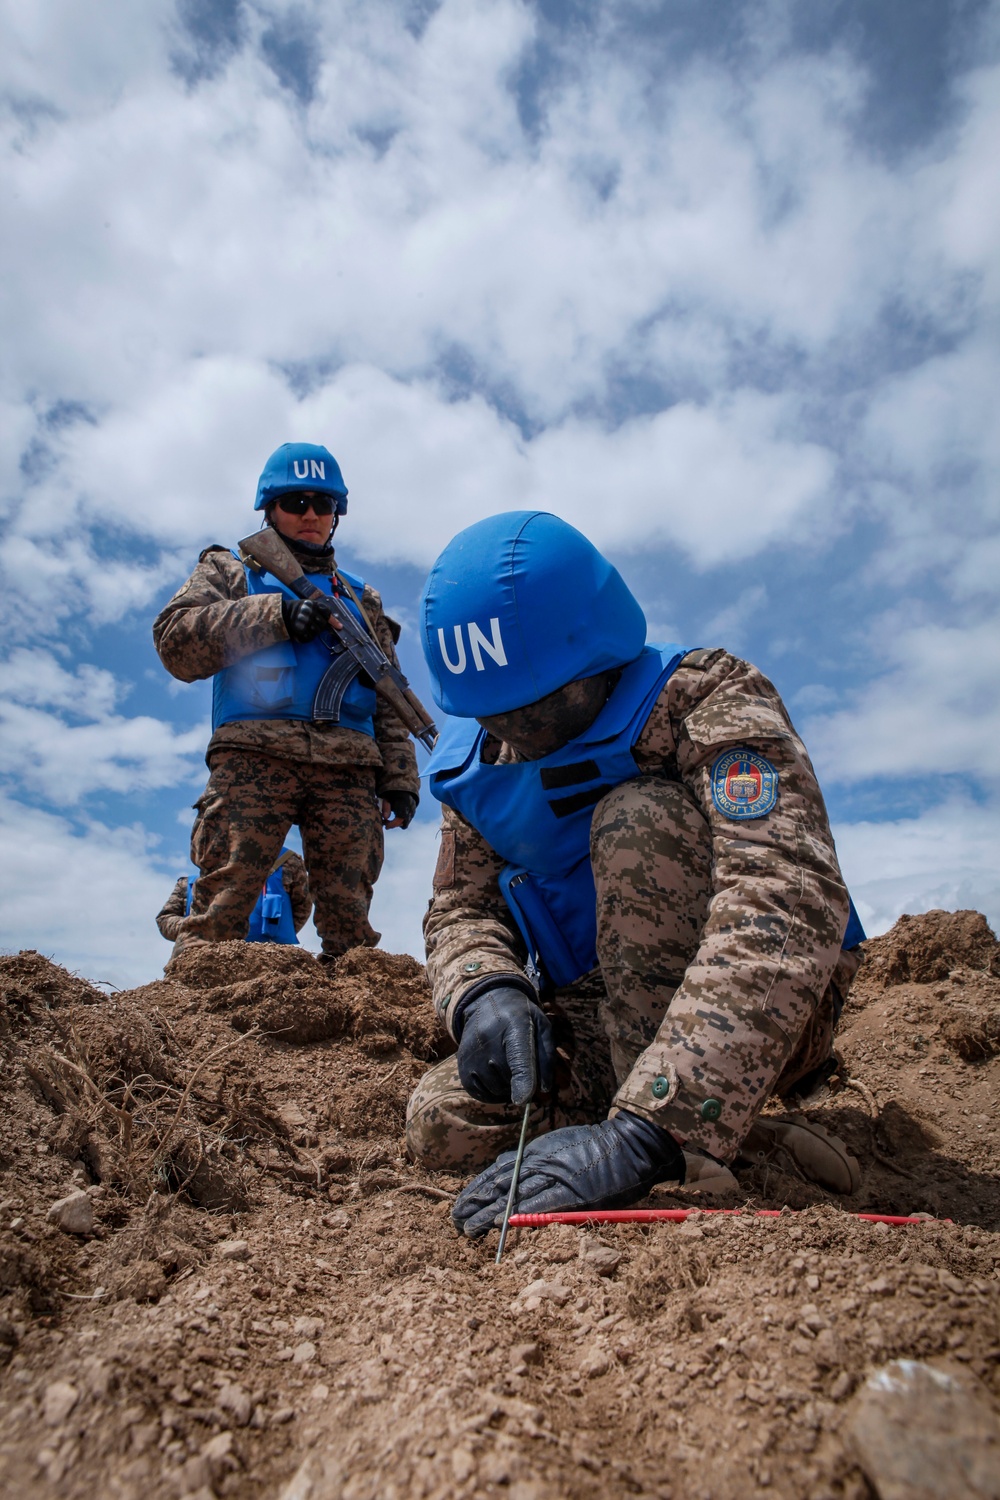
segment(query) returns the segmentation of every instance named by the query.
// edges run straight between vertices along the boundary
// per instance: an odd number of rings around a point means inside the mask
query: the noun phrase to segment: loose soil
[[[789,1208],[779,1219],[701,1215],[682,1225],[520,1231],[497,1269],[494,1236],[474,1245],[456,1237],[447,1214],[458,1181],[417,1171],[401,1154],[405,1101],[418,1076],[448,1045],[433,1023],[423,969],[412,959],[359,949],[329,971],[303,951],[233,943],[179,961],[171,978],[111,996],[31,952],[0,959],[0,1051],[6,1082],[0,1149],[0,1490],[23,1498],[383,1500],[493,1496],[519,1500],[640,1496],[679,1500],[738,1500],[761,1492],[788,1500],[860,1500],[871,1493],[845,1437],[850,1396],[870,1369],[899,1356],[956,1363],[979,1381],[995,1409],[1000,1392],[1000,1183],[996,1175],[1000,1073],[1000,947],[980,914],[935,912],[906,918],[871,943],[840,1028],[841,1071],[800,1108],[847,1140],[864,1168],[857,1196],[839,1200],[800,1180],[791,1162],[761,1162],[738,1173],[740,1195],[724,1206]],[[91,1194],[94,1234],[67,1234],[46,1218],[52,1203],[77,1189]],[[852,1218],[859,1209],[934,1216],[899,1230]],[[694,1194],[659,1190],[650,1205],[698,1205]]]

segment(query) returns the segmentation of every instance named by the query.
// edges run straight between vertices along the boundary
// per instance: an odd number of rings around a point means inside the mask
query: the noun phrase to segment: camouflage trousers
[[[182,924],[180,947],[197,940],[213,942],[245,938],[250,913],[292,824],[299,826],[314,909],[314,921],[325,955],[338,956],[354,946],[376,946],[380,936],[367,921],[372,893],[383,863],[383,827],[376,795],[373,768],[284,761],[270,755],[239,749],[213,754],[209,782],[199,803],[199,816],[192,831],[191,858],[199,870],[191,912]]]
[[[596,887],[599,970],[541,1002],[552,1018],[559,1058],[553,1098],[536,1103],[528,1128],[531,1137],[571,1124],[590,1123],[606,1117],[620,1087],[667,1017],[674,996],[697,953],[712,893],[711,841],[708,826],[689,792],[681,785],[646,776],[616,788],[596,807],[591,834],[591,855]],[[479,1103],[464,1092],[454,1056],[434,1066],[421,1080],[409,1101],[406,1126],[409,1155],[432,1169],[475,1173],[517,1143],[521,1114],[510,1106]],[[757,1075],[769,1073],[772,1087],[745,1099],[745,1062],[733,1059],[727,1103],[747,1121],[743,1131],[708,1150],[721,1159],[732,1160],[766,1097],[786,1094],[831,1056],[834,1029],[859,961],[855,954],[843,953],[824,995],[811,997],[796,1044],[781,1043],[759,1013],[736,1000],[744,1055],[749,1035],[757,1053]],[[720,1052],[717,1017],[699,1019],[686,1026],[690,1048]]]

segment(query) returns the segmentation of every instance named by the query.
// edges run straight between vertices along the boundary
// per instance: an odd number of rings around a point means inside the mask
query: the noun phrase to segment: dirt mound
[[[848,1434],[851,1396],[870,1372],[895,1357],[958,1364],[995,1410],[1000,1393],[1000,1218],[996,940],[978,913],[927,913],[873,940],[841,1023],[842,1070],[800,1108],[848,1140],[864,1170],[856,1197],[833,1200],[777,1158],[738,1172],[740,1218],[703,1214],[686,1223],[519,1232],[498,1269],[494,1237],[474,1246],[455,1237],[447,1215],[457,1181],[416,1172],[401,1153],[404,1101],[429,1060],[441,1050],[422,969],[413,960],[360,949],[328,969],[303,951],[237,943],[180,956],[166,980],[109,997],[31,953],[0,962],[8,1029],[0,1038],[7,1090],[0,1130],[0,1368],[0,1487],[31,1500],[112,1495],[117,1500],[410,1500],[605,1500],[739,1500],[762,1491],[784,1500],[871,1500]],[[47,1218],[53,1204],[75,1190],[91,1200],[93,1233],[67,1234]],[[934,1214],[934,1221],[896,1230],[851,1216],[861,1210]],[[695,1194],[658,1189],[650,1205],[698,1206]],[[801,1210],[755,1219],[755,1207]]]
[[[257,1030],[290,1043],[307,1043],[342,1037],[354,1039],[369,1056],[392,1052],[401,1043],[417,1056],[432,1057],[446,1040],[432,1013],[429,987],[422,967],[414,959],[370,949],[355,949],[330,967],[302,950],[277,945],[230,942],[216,946],[191,948],[170,962],[170,978],[177,983],[202,991],[198,1003],[210,1011],[224,1013],[237,1031]]]
[[[866,973],[883,988],[905,983],[924,984],[948,979],[954,969],[967,969],[1000,977],[1000,944],[982,914],[971,910],[952,912],[934,910],[917,916],[903,915],[888,934],[869,940],[866,944]]]
[[[34,950],[25,950],[15,955],[0,956],[0,1027],[6,1018],[8,1024],[15,1015],[28,1012],[32,1006],[47,1008],[72,1004],[96,1004],[104,998],[102,992],[87,982],[72,975]]]

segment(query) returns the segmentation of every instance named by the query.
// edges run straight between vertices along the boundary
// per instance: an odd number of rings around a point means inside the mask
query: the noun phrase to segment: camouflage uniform
[[[732,1161],[768,1096],[783,1093],[830,1056],[833,1028],[859,959],[840,950],[849,907],[824,804],[811,764],[775,689],[754,667],[720,650],[689,652],[665,685],[632,751],[643,775],[614,789],[596,805],[591,828],[591,857],[597,893],[599,970],[543,1002],[556,1018],[556,1043],[566,1055],[553,1100],[535,1110],[534,1132],[602,1118],[618,1106],[656,1122],[692,1151]],[[497,884],[502,862],[479,834],[452,809],[445,810],[432,900],[424,924],[434,1004],[448,1027],[466,990],[487,976],[523,978],[526,950]],[[453,1057],[428,1072],[410,1100],[407,1127],[410,1152],[429,1165],[475,1172],[515,1141],[519,1122],[512,1107],[481,1104],[464,1094]],[[711,792],[711,769],[724,750],[743,748],[767,757],[780,776],[774,811],[754,821],[733,822],[717,810]],[[494,758],[515,758],[507,745]]]
[[[300,931],[308,919],[313,905],[309,891],[308,876],[302,860],[294,851],[290,851],[281,863],[282,882],[291,902],[293,921],[296,932]],[[187,876],[182,876],[177,881],[168,899],[157,916],[156,923],[161,935],[173,943],[181,934],[185,917],[189,881]]]
[[[191,915],[185,919],[179,942],[224,940],[245,936],[247,918],[292,823],[299,825],[324,956],[338,956],[352,946],[374,946],[380,939],[367,920],[372,891],[383,861],[383,832],[379,801],[394,791],[420,792],[415,753],[406,729],[380,698],[375,712],[375,738],[339,725],[273,718],[225,723],[213,733],[205,756],[212,775],[199,804],[200,815],[192,841],[192,859],[200,870]],[[162,610],[153,625],[154,643],[166,669],[183,682],[207,678],[248,654],[288,640],[277,592],[248,596],[243,565],[224,547],[212,546],[202,553],[194,573]],[[383,651],[395,665],[398,628],[384,613],[378,592],[366,586],[362,603]],[[289,543],[305,571],[333,573],[334,558],[302,553]]]

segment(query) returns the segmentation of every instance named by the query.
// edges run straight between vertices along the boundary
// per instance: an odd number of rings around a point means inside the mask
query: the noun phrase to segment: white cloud
[[[170,951],[155,927],[155,916],[166,899],[176,876],[157,869],[151,838],[139,827],[108,827],[93,821],[78,828],[63,818],[26,806],[0,793],[0,836],[9,854],[0,864],[0,947],[14,951],[31,946],[90,980],[105,980],[119,987],[141,984],[157,977]]]
[[[11,191],[20,206],[5,263],[16,357],[8,400],[20,447],[43,404],[38,392],[89,402],[94,425],[37,429],[53,469],[37,485],[5,548],[29,592],[67,580],[70,599],[85,590],[105,621],[140,603],[180,568],[182,549],[242,533],[262,458],[286,437],[323,437],[342,459],[354,496],[347,535],[368,557],[427,563],[459,526],[495,509],[536,503],[579,520],[598,541],[622,549],[672,541],[702,567],[774,545],[819,545],[851,519],[858,498],[831,503],[850,431],[830,406],[820,423],[798,380],[803,361],[842,360],[845,340],[864,342],[888,298],[949,322],[957,278],[986,274],[997,250],[998,217],[980,207],[1000,74],[983,70],[965,83],[966,115],[946,151],[893,169],[855,150],[852,131],[867,79],[841,52],[807,56],[765,48],[739,88],[721,67],[694,61],[664,91],[639,89],[634,71],[603,48],[579,46],[534,140],[521,131],[510,81],[535,32],[533,9],[514,0],[444,0],[418,37],[393,4],[312,6],[324,66],[310,110],[292,107],[253,45],[267,18],[246,10],[247,44],[219,75],[191,92],[168,68],[170,6],[90,37],[66,4],[27,6],[4,64],[12,91],[50,96],[56,110],[5,159]],[[926,565],[957,549],[936,515],[931,472],[954,455],[983,464],[983,493],[1000,466],[987,395],[995,387],[996,357],[980,338],[882,383],[867,419],[868,462],[889,470],[884,517]],[[53,515],[65,525],[134,530],[170,554],[141,568],[88,568],[86,536],[50,542]],[[661,411],[612,424],[599,417],[613,368],[631,369],[666,390]],[[484,392],[504,391],[533,424],[527,440],[484,394],[455,401],[435,362],[458,350]],[[312,365],[313,393],[297,402],[279,367]],[[40,279],[58,296],[33,295]]]
[[[108,791],[120,794],[176,785],[198,776],[197,763],[204,751],[208,730],[204,724],[180,733],[167,723],[147,715],[126,717],[114,711],[118,701],[128,690],[107,671],[84,663],[70,673],[47,651],[19,649],[0,668],[0,771],[17,779],[20,785],[59,806],[72,806],[91,792]]]
[[[874,460],[888,466],[890,473],[925,492],[935,486],[939,494],[953,477],[971,473],[971,484],[962,485],[975,509],[951,518],[959,534],[978,531],[984,521],[1000,522],[1000,497],[996,483],[1000,470],[1000,425],[996,420],[996,393],[1000,385],[1000,346],[985,332],[964,342],[957,350],[928,359],[913,370],[885,383],[873,401],[867,417],[867,431]]]
[[[911,628],[890,619],[882,622],[872,635],[893,667],[857,693],[851,707],[827,716],[818,716],[805,724],[805,737],[824,780],[851,781],[877,776],[896,777],[964,773],[993,787],[996,746],[1000,741],[1000,619],[994,616],[974,625],[947,627],[931,624]]]
[[[0,699],[30,706],[43,706],[70,711],[76,716],[92,719],[102,718],[110,714],[127,689],[108,670],[88,664],[78,665],[74,671],[67,671],[48,650],[17,648],[0,666]]]
[[[69,572],[91,579],[100,612],[135,603],[162,583],[166,557],[157,569],[81,569],[74,545],[54,551],[47,539],[53,509],[78,514],[96,529],[129,526],[175,548],[185,538],[192,549],[209,540],[233,540],[257,524],[251,508],[259,470],[269,451],[284,440],[325,440],[340,459],[352,497],[344,533],[365,556],[428,564],[457,530],[497,510],[538,507],[554,511],[582,527],[598,544],[627,549],[668,541],[681,546],[700,566],[754,554],[808,519],[813,542],[827,531],[823,504],[833,477],[833,459],[822,447],[795,437],[797,411],[791,399],[748,392],[701,405],[683,401],[653,416],[637,417],[610,431],[573,418],[528,440],[479,395],[446,401],[436,381],[404,382],[370,366],[347,366],[318,391],[297,402],[274,370],[224,356],[196,362],[151,399],[124,406],[100,426],[79,425],[63,436],[61,471],[37,487],[33,503],[7,544],[7,555],[23,574],[38,550],[46,558],[33,577]],[[705,526],[705,515],[726,516],[726,524]]]
[[[904,913],[916,914],[933,909],[974,909],[985,913],[995,931],[1000,932],[1000,807],[995,798],[986,807],[956,798],[911,819],[838,824],[834,827],[841,867],[869,936],[885,931]]]

